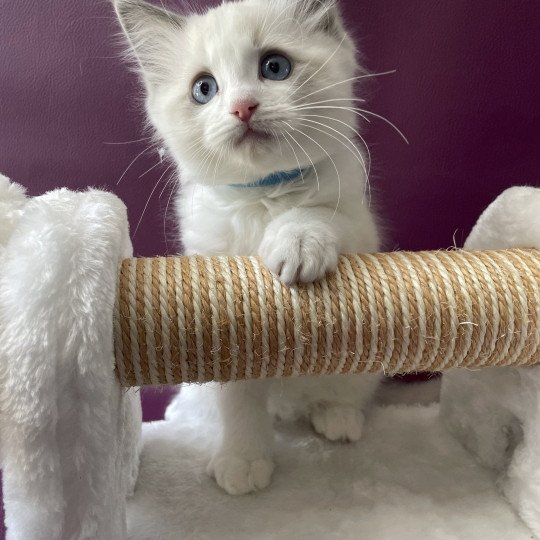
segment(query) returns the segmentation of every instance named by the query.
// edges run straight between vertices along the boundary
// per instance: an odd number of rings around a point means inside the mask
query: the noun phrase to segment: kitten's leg
[[[315,431],[329,440],[334,441],[357,441],[361,437],[364,420],[363,412],[355,407],[350,405],[335,403],[318,402],[314,404],[310,416],[311,422]]]
[[[381,379],[381,375],[369,374],[357,375],[328,375],[312,377],[297,377],[284,380],[276,390],[272,392],[271,401],[271,409],[281,418],[294,418],[301,415],[310,419],[315,431],[331,441],[355,441],[361,438],[364,421],[364,413],[370,404]]]
[[[335,270],[340,252],[373,251],[377,249],[378,239],[373,221],[366,212],[353,219],[326,207],[294,208],[283,213],[269,223],[259,249],[260,254],[268,268],[286,283],[309,282],[323,277],[326,272]],[[354,441],[360,439],[364,420],[363,410],[370,401],[379,379],[369,375],[344,375],[313,378],[300,378],[297,383],[303,387],[303,397],[309,404],[308,413],[315,430],[330,440],[343,440]]]
[[[364,414],[372,399],[381,379],[381,375],[365,374],[357,375],[338,375],[321,377],[319,385],[313,389],[310,411],[310,418],[315,431],[332,441],[356,441],[360,439],[364,422]]]
[[[322,377],[318,386],[314,389],[312,397],[313,401],[310,408],[310,418],[315,431],[332,441],[356,441],[360,439],[364,422],[364,414],[372,399],[381,379],[381,375],[365,374],[357,375],[338,375]]]
[[[326,272],[336,270],[340,245],[341,229],[340,216],[332,220],[332,211],[326,208],[296,208],[285,212],[277,217],[268,224],[259,249],[259,253],[263,259],[266,266],[284,282],[290,284],[297,282],[310,282],[322,278]]]
[[[373,222],[369,217],[357,217],[356,221],[345,215],[325,207],[313,207],[307,208],[297,207],[280,214],[268,224],[259,248],[259,254],[267,267],[285,283],[310,282],[320,279],[328,272],[336,269],[340,252],[375,251],[379,243]]]
[[[256,380],[230,382],[218,388],[218,404],[222,418],[223,432],[221,444],[208,467],[208,471],[222,488],[230,494],[237,495],[261,489],[269,485],[274,466],[271,459],[273,440],[273,431],[271,418],[267,411],[268,381]]]

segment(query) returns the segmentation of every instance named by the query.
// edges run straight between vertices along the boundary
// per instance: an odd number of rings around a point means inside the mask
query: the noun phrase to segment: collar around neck
[[[304,177],[309,171],[309,167],[302,169],[299,168],[287,171],[278,171],[249,183],[243,184],[233,183],[235,184],[228,184],[232,187],[241,188],[264,187],[276,186],[280,184],[293,182]]]

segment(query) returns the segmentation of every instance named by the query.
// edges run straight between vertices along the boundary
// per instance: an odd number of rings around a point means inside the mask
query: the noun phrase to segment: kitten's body
[[[247,0],[237,3],[226,3],[204,15],[183,19],[161,14],[136,0],[117,1],[117,10],[142,64],[148,92],[147,112],[178,163],[181,182],[176,207],[181,226],[183,244],[187,254],[261,255],[266,265],[288,283],[317,280],[336,266],[338,253],[378,250],[378,235],[365,197],[365,158],[347,142],[356,134],[351,81],[356,69],[354,48],[332,3],[315,0]],[[260,380],[229,383],[207,391],[218,391],[223,424],[223,441],[209,468],[220,485],[231,494],[245,493],[268,485],[272,471],[272,429],[267,401],[282,415],[309,415],[316,430],[331,440],[358,440],[363,422],[362,408],[369,402],[379,378],[375,376],[328,376],[274,381]],[[290,82],[262,80],[257,68],[263,50],[285,51],[295,62]],[[186,85],[200,72],[211,73],[219,82],[221,92],[203,107],[186,99]],[[236,102],[247,99],[258,105],[249,127],[266,135],[242,142],[241,136],[247,131],[246,124],[235,117]],[[274,172],[298,168],[303,170],[302,178],[272,186],[236,186],[253,182]],[[151,41],[151,25],[166,36],[161,46],[162,66],[156,58],[156,44]],[[197,38],[208,33],[209,39],[200,50],[192,50]],[[175,50],[184,51],[182,66],[175,57]],[[297,109],[309,105],[313,109]]]

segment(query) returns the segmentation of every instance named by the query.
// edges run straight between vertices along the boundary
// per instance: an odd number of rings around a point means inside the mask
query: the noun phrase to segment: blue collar
[[[259,187],[269,187],[292,182],[304,177],[308,172],[308,168],[301,169],[297,167],[297,169],[286,171],[277,171],[267,176],[246,184],[237,184],[239,183],[229,184],[232,187],[242,188]]]

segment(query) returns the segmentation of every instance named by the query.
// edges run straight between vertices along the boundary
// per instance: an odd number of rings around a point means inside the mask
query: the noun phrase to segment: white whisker
[[[278,143],[279,148],[281,157],[283,158],[283,149],[281,143],[281,138],[278,132],[275,130],[271,128],[269,128],[269,131],[277,141]]]
[[[342,101],[346,101],[350,102],[354,101],[361,102],[365,103],[367,101],[361,98],[350,97],[346,97],[344,98],[333,98],[319,101],[302,103],[298,106],[309,105],[317,105],[331,102]]]
[[[354,107],[340,106],[333,106],[329,105],[325,106],[322,105],[318,106],[298,106],[295,110],[301,111],[305,110],[336,109],[349,111],[361,117],[370,124],[370,120],[364,115],[358,111]]]
[[[407,138],[399,128],[393,123],[385,117],[371,111],[366,110],[362,109],[357,109],[360,111],[364,113],[364,114],[368,114],[373,116],[383,121],[393,128],[400,136],[404,141],[406,144],[410,144]]]
[[[357,80],[390,74],[396,73],[396,70],[391,70],[385,72],[364,74],[346,79],[341,81],[336,82],[325,87],[314,91],[291,102],[291,103],[295,103],[302,99],[306,98],[317,93],[322,92],[338,85]]]
[[[370,172],[371,158],[371,153],[366,141],[359,132],[356,128],[339,119],[330,116],[313,114],[305,114],[299,117],[303,119],[312,118],[318,118],[330,120],[337,122],[345,126],[355,133],[355,135],[359,138],[363,145],[366,150],[368,158],[367,161],[367,170],[368,177]]]
[[[134,230],[132,238],[136,238],[135,237],[142,221],[151,199],[158,186],[162,179],[165,175],[170,169],[174,164],[170,164],[165,170],[156,182],[147,200],[140,217],[136,226]]]
[[[307,124],[302,123],[305,127],[309,127],[327,135],[337,141],[350,151],[360,164],[367,178],[368,174],[365,161],[360,151],[348,137],[341,132],[323,123],[308,119],[304,119],[300,118],[306,122],[313,123],[324,127],[333,131],[337,133],[345,139],[356,151],[356,153],[353,152],[350,147],[346,145],[343,141],[339,139],[334,135],[314,126]]]
[[[332,221],[336,214],[339,207],[340,202],[341,198],[341,181],[338,168],[334,160],[326,150],[323,146],[322,146],[314,139],[301,130],[293,127],[288,124],[293,130],[297,131],[309,139],[319,147],[328,157],[332,163],[337,175],[338,183],[338,194],[336,204],[334,211],[330,220]]]
[[[164,186],[158,196],[158,199],[162,199],[161,198],[163,194],[170,182],[174,177],[174,171],[168,178]]]
[[[135,157],[129,164],[122,174],[121,175],[116,183],[118,186],[128,171],[135,162],[146,152],[160,143],[157,142],[153,144],[145,148],[138,154]]]
[[[172,196],[175,192],[175,187],[174,176],[171,176],[169,180],[166,184],[166,186],[168,186],[170,182],[171,179],[173,179],[173,185],[168,198],[165,210],[163,224],[163,231],[166,248],[166,254],[169,254],[169,248],[167,238],[166,226],[167,220],[167,215]]]
[[[141,178],[158,166],[162,164],[162,163],[163,162],[159,161],[149,168],[138,177],[139,179]]]
[[[339,142],[352,153],[354,157],[358,160],[365,174],[364,195],[368,192],[368,204],[371,205],[371,195],[370,172],[370,167],[366,171],[366,166],[364,158],[360,151],[353,142],[349,140],[346,136],[337,130],[333,130],[335,131],[347,139],[352,146],[357,150],[358,156],[353,152],[350,147],[346,146],[345,143],[329,133],[325,132],[324,131],[313,126],[309,126],[302,124],[308,127],[312,127],[312,129],[316,129],[335,139]],[[327,128],[334,129],[325,124],[318,122],[313,121],[306,118],[305,121],[312,122],[319,124]]]
[[[289,97],[293,96],[293,95],[323,69],[326,64],[330,61],[337,52],[343,43],[346,38],[346,33],[342,38],[338,45],[332,53],[320,67],[309,77],[289,95]]]
[[[335,109],[346,110],[352,112],[357,115],[369,122],[369,120],[364,114],[368,114],[383,121],[393,128],[399,136],[403,139],[406,144],[409,144],[409,141],[399,128],[388,119],[374,112],[363,109],[357,107],[335,106],[328,105],[326,106],[300,106],[295,109],[298,110],[323,109]]]
[[[213,177],[212,184],[214,187],[215,183],[217,174],[217,170],[222,158],[224,149],[226,147],[222,147],[219,153],[218,159],[217,159],[215,164]]]
[[[287,143],[291,149],[298,165],[298,169],[300,170],[300,174],[302,179],[302,183],[305,183],[304,175],[303,174],[303,170],[300,164],[300,162],[297,155],[295,150],[291,143],[290,143],[288,139],[284,138],[284,139]]]
[[[203,160],[200,164],[199,169],[202,177],[206,178],[207,175],[213,160],[216,154],[215,150],[209,149],[206,153],[204,158]],[[203,167],[204,165],[204,169],[203,171]]]
[[[296,76],[294,80],[290,83],[292,87],[298,81],[307,68],[308,68],[312,61],[312,59],[310,59],[303,67],[300,71]],[[282,104],[293,94],[285,94],[282,99],[278,102],[278,104]]]
[[[315,176],[316,176],[317,190],[320,191],[320,183],[318,173],[315,165],[311,157],[301,144],[297,141],[295,137],[289,132],[287,131],[283,133],[291,138],[296,145],[301,149],[308,159],[312,166],[314,170]],[[288,128],[295,129],[287,123],[288,122],[282,121],[290,127]]]

